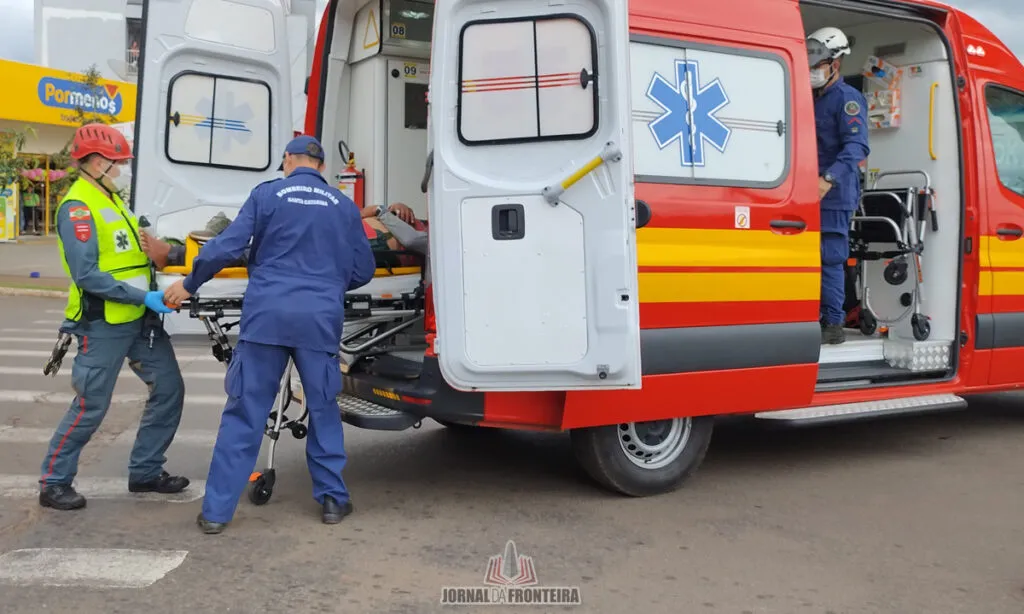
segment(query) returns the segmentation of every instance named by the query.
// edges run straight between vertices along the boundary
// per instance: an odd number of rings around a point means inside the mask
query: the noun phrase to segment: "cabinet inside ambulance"
[[[867,104],[869,155],[861,169],[864,191],[850,228],[850,258],[847,265],[845,343],[821,347],[818,392],[886,384],[941,380],[952,377],[956,367],[962,298],[960,288],[963,197],[961,166],[960,122],[950,47],[941,30],[924,15],[871,14],[869,7],[857,12],[808,3],[800,5],[806,35],[828,25],[842,30],[851,42],[851,53],[842,57],[841,72],[844,81],[864,94]]]

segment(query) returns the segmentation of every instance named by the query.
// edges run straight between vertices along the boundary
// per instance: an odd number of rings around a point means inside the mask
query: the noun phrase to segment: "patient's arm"
[[[381,211],[378,215],[378,219],[382,222],[404,248],[408,250],[424,255],[428,255],[428,233],[423,231],[418,231],[393,213],[386,211]]]

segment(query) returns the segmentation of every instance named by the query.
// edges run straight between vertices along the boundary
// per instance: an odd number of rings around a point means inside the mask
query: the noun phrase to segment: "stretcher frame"
[[[374,354],[387,352],[388,348],[379,345],[423,320],[425,305],[425,256],[407,251],[389,250],[375,252],[379,262],[374,277],[368,286],[345,294],[345,326],[356,325],[357,331],[344,333],[339,342],[339,351],[353,356],[353,362]],[[287,418],[286,411],[296,399],[291,388],[294,360],[289,356],[264,432],[270,440],[266,469],[251,474],[247,493],[251,504],[264,505],[271,499],[276,478],[275,457],[277,443],[283,430],[288,429],[296,439],[304,439],[308,432],[308,411],[304,393],[300,399],[301,414],[295,419]],[[179,308],[186,309],[190,317],[201,321],[206,329],[213,356],[227,368],[232,358],[233,348],[227,333],[241,322],[244,296],[204,299],[198,294],[183,303]],[[417,286],[409,292],[375,294],[364,290],[378,278],[418,275]],[[381,257],[410,255],[420,261],[420,267],[379,267]],[[248,277],[246,268],[233,267],[224,269],[214,277],[239,279]],[[162,272],[170,274],[188,274],[186,267],[166,267]],[[369,340],[358,341],[369,334]]]

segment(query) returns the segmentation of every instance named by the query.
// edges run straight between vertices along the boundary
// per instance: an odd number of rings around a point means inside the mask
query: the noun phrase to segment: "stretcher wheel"
[[[306,437],[307,433],[307,429],[305,425],[301,424],[294,424],[290,426],[293,437],[300,440]]]
[[[914,314],[911,319],[914,338],[919,341],[926,341],[930,335],[930,324],[927,318],[919,314]]]
[[[273,480],[268,480],[266,474],[261,474],[250,481],[248,488],[248,497],[251,503],[255,505],[264,505],[271,499],[273,491]]]
[[[869,310],[861,308],[859,327],[861,332],[866,336],[870,336],[874,334],[877,328],[877,320]]]

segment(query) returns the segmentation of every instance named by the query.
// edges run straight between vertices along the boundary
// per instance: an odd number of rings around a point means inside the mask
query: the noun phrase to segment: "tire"
[[[709,446],[715,418],[708,416],[702,416],[578,429],[571,432],[571,442],[577,461],[590,477],[609,490],[628,496],[641,497],[663,494],[677,489],[689,478],[702,462]]]

